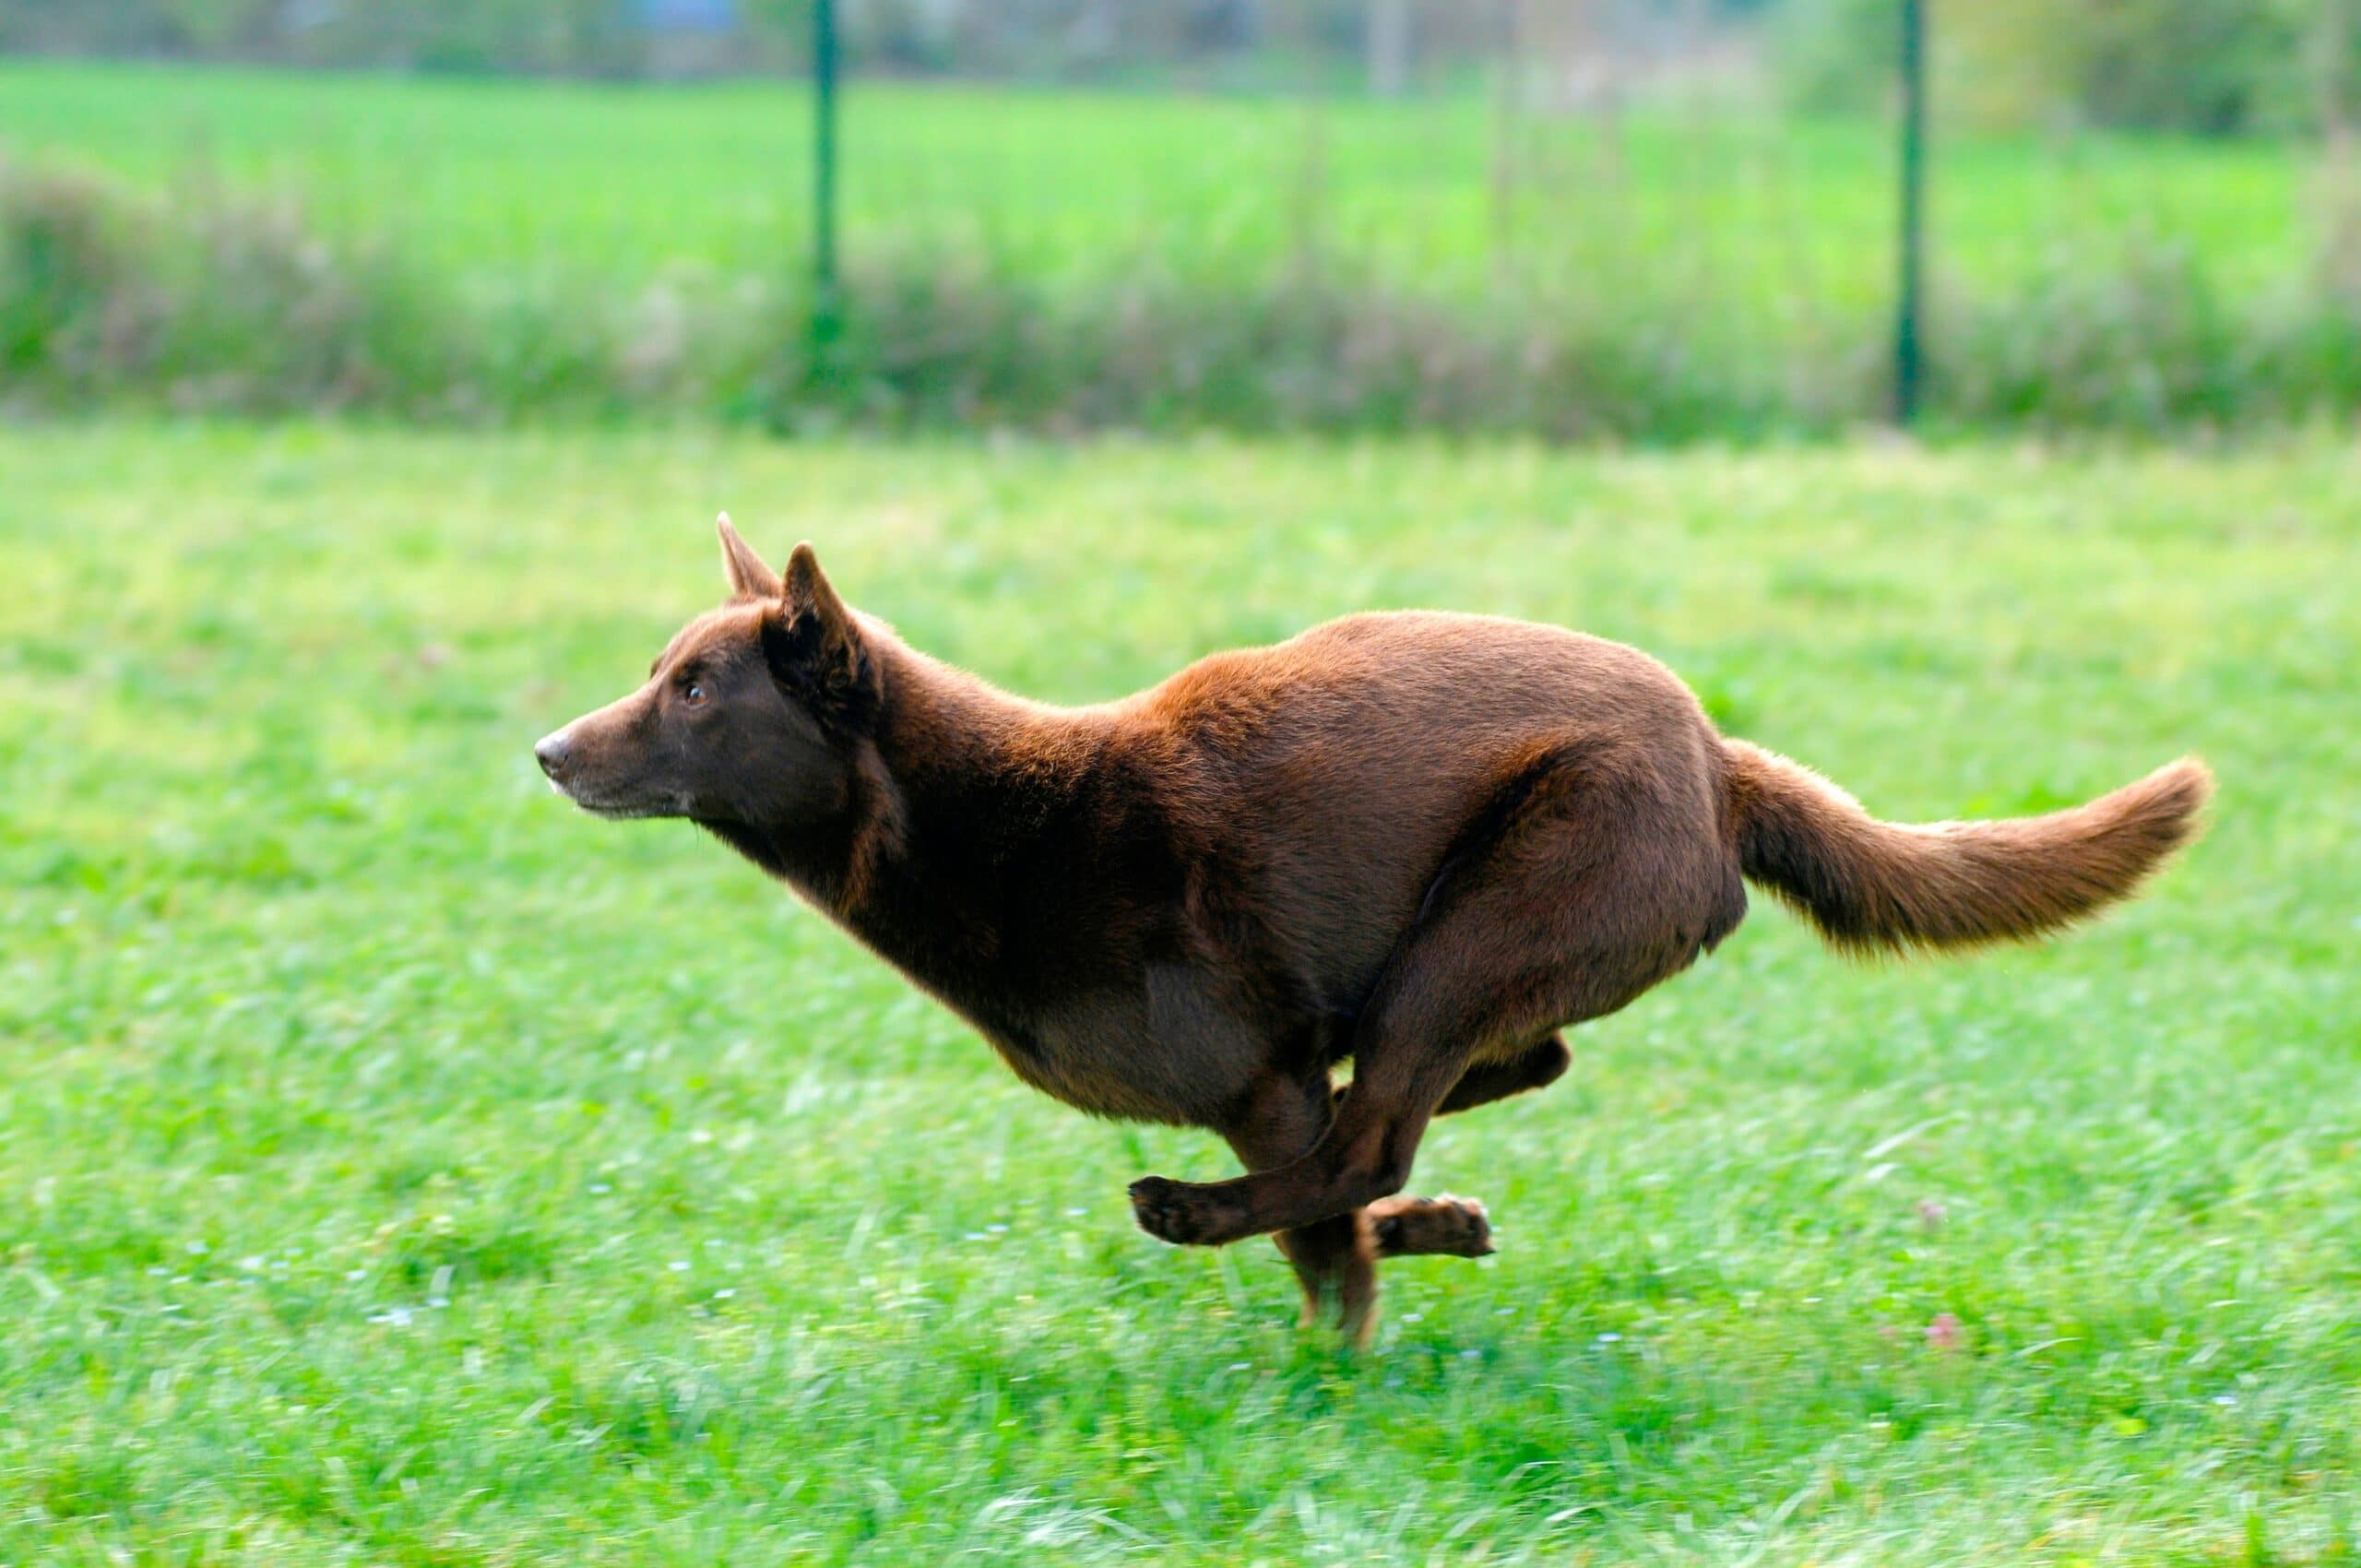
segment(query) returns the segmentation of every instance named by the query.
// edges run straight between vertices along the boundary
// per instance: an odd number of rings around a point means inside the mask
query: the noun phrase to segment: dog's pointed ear
[[[813,545],[805,540],[797,544],[790,555],[783,584],[783,597],[791,616],[815,616],[825,634],[841,640],[859,636],[850,613],[822,570]]]
[[[824,575],[811,543],[798,543],[788,564],[777,606],[764,618],[763,639],[765,657],[777,680],[804,698],[823,719],[859,722],[878,695],[879,680],[857,621]]]
[[[779,599],[784,589],[779,576],[767,566],[736,531],[726,511],[718,515],[718,525],[727,578],[735,600]]]

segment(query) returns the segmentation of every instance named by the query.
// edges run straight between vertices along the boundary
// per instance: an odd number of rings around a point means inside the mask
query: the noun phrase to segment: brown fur
[[[537,750],[554,784],[601,814],[689,816],[794,888],[979,1029],[1023,1080],[1089,1113],[1210,1128],[1228,1140],[1249,1173],[1212,1184],[1145,1177],[1132,1190],[1139,1223],[1167,1241],[1217,1243],[1275,1232],[1314,1308],[1332,1295],[1349,1332],[1370,1331],[1377,1256],[1490,1250],[1480,1204],[1399,1198],[1427,1120],[1550,1083],[1569,1064],[1560,1028],[1616,1010],[1709,951],[1740,922],[1747,877],[1767,885],[1846,949],[1950,946],[2039,934],[2119,899],[2190,835],[2211,780],[2189,760],[2082,807],[2025,821],[1909,828],[1880,823],[1805,768],[1718,734],[1679,679],[1636,650],[1557,628],[1472,615],[1408,612],[1349,616],[1272,647],[1214,655],[1133,698],[1062,709],[1012,696],[916,652],[836,597],[807,544],[776,576],[721,523],[732,601],[682,629],[638,691],[548,737]],[[1333,1091],[1331,1071],[1350,1059],[1351,1085]]]
[[[1743,742],[1727,742],[1740,869],[1810,920],[1831,943],[1850,951],[1955,947],[2035,936],[2094,915],[2129,894],[2192,835],[2213,783],[2203,765],[2185,758],[2081,807],[2028,819],[1900,826],[1872,819],[1849,795],[1805,767]]]

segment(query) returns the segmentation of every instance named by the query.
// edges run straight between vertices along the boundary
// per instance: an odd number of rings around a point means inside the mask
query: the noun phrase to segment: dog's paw
[[[1211,1197],[1204,1187],[1150,1175],[1133,1182],[1128,1190],[1139,1226],[1149,1234],[1172,1244],[1217,1244],[1235,1239],[1225,1224],[1224,1206]]]
[[[1380,1256],[1445,1254],[1478,1258],[1494,1253],[1488,1213],[1482,1201],[1442,1194],[1433,1198],[1399,1196],[1381,1200],[1370,1206],[1367,1211]]]

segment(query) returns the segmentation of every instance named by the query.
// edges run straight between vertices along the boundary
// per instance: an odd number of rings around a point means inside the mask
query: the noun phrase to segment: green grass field
[[[1664,291],[1785,333],[1795,318],[1884,309],[1892,265],[1894,152],[1891,127],[1865,123],[1797,123],[1704,95],[1631,114],[1611,134],[1584,119],[1535,118],[1519,137],[1513,201],[1496,198],[1496,112],[1480,97],[1334,102],[856,82],[845,97],[845,244],[853,254],[916,249],[979,256],[1025,277],[1096,281],[1147,267],[1219,279],[1268,274],[1314,235],[1331,259],[1401,284],[1448,293],[1479,291],[1511,270],[1614,295]],[[155,189],[208,179],[299,194],[331,232],[390,237],[438,269],[641,281],[681,265],[738,276],[800,267],[807,248],[810,100],[789,83],[661,87],[397,78],[0,60],[0,149],[107,169]],[[2007,288],[2059,267],[2106,268],[2131,246],[2185,248],[2230,296],[2301,276],[2318,251],[2308,217],[2310,152],[2297,148],[2091,136],[2061,138],[1953,135],[1945,130],[1934,159],[1934,260],[1940,273],[1974,288]]]
[[[461,435],[107,423],[0,432],[0,1562],[431,1564],[1059,1562],[2349,1562],[2361,1390],[2361,849],[2360,455],[2342,444],[2261,445],[2227,457],[1863,448],[1675,458],[1409,446],[781,445],[707,435]],[[1554,1089],[1440,1125],[1414,1184],[1490,1200],[1501,1255],[1393,1265],[1380,1347],[1358,1358],[1292,1328],[1294,1287],[1269,1249],[1168,1250],[1132,1229],[1125,1182],[1228,1171],[1211,1138],[1090,1123],[1020,1088],[966,1030],[732,857],[683,826],[599,824],[550,797],[527,754],[533,737],[634,682],[674,624],[718,597],[709,517],[725,504],[766,550],[813,536],[843,588],[920,646],[1050,699],[1114,695],[1199,654],[1366,605],[1434,604],[1548,618],[1643,644],[1682,671],[1728,729],[1811,761],[1895,818],[2042,810],[2198,749],[2222,776],[2216,828],[2142,904],[2058,944],[1952,962],[1848,968],[1767,906],[1711,961],[1577,1039],[1577,1069]]]

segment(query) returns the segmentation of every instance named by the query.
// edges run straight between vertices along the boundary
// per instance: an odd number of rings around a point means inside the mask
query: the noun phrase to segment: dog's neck
[[[1073,809],[1117,728],[1108,709],[1060,709],[1016,696],[885,638],[872,638],[869,651],[880,662],[884,692],[872,733],[857,742],[844,808],[823,823],[713,826],[716,831],[928,990],[979,1023],[1005,1026],[1006,968],[1025,948],[1054,934],[1060,922],[1040,902],[1048,867],[1074,865],[1086,814]]]

